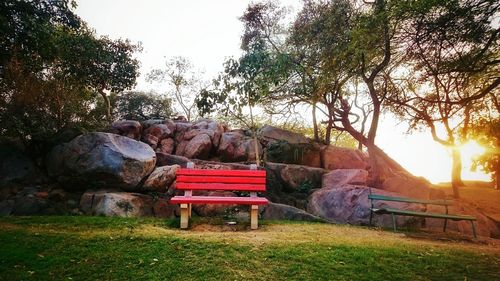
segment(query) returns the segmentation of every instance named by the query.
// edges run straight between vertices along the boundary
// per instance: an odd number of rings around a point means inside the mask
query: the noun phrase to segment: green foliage
[[[100,106],[97,102],[98,94],[107,98],[106,91],[119,92],[134,85],[138,67],[138,61],[132,58],[132,54],[140,48],[125,40],[112,40],[106,37],[97,37],[74,12],[74,2],[65,0],[49,1],[6,0],[0,3],[0,93],[0,133],[5,137],[21,138],[27,145],[33,145],[37,142],[45,140],[64,127],[78,127],[88,129],[94,129],[104,125],[104,116],[109,106]]]
[[[111,96],[111,101],[114,111],[114,116],[118,119],[140,120],[155,119],[165,119],[173,117],[172,103],[171,99],[163,95],[151,92],[127,91]]]
[[[263,222],[264,230],[254,231],[251,235],[246,231],[224,231],[222,226],[213,226],[213,230],[204,232],[192,230],[178,231],[178,225],[171,225],[176,220],[96,217],[10,217],[0,218],[0,239],[2,246],[0,253],[0,280],[90,280],[163,280],[167,279],[184,280],[385,280],[459,280],[467,279],[498,280],[500,270],[498,246],[464,242],[451,243],[406,237],[400,233],[396,234],[357,227],[315,223],[293,222]]]
[[[305,181],[300,183],[298,187],[298,191],[302,193],[309,194],[309,193],[314,187],[313,183],[311,181],[307,180]]]

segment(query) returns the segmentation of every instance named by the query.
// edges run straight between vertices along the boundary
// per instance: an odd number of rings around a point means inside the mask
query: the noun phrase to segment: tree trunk
[[[109,98],[104,91],[104,90],[99,91],[99,92],[103,98],[105,103],[106,109],[106,118],[109,124],[110,123],[112,122],[111,107],[110,100]]]
[[[251,121],[251,125],[252,129],[251,129],[253,136],[254,141],[254,145],[256,160],[255,158],[257,166],[260,166],[261,162],[260,160],[260,156],[258,146],[258,140],[255,126],[254,121],[252,109],[252,106],[250,102],[250,97],[248,94],[248,103]]]
[[[495,188],[496,190],[500,190],[500,155],[497,155],[497,159],[495,175],[495,183],[496,181]]]
[[[316,102],[314,102],[312,106],[312,115],[313,123],[314,137],[314,141],[319,142],[319,136],[317,120],[316,115]]]
[[[464,184],[461,177],[462,165],[461,155],[460,151],[457,147],[453,147],[452,150],[452,171],[451,180],[452,182],[453,194],[455,198],[459,198],[459,187],[464,185]]]

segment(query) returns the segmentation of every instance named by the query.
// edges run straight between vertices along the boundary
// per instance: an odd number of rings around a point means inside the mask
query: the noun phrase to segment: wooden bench
[[[192,204],[230,204],[251,205],[251,229],[258,229],[258,206],[268,204],[268,199],[257,196],[257,192],[264,192],[266,189],[266,170],[207,170],[183,168],[176,171],[176,189],[180,190],[184,190],[184,195],[171,197],[170,204],[180,204],[181,212],[181,220],[180,225],[181,229],[187,228],[189,219],[191,215]],[[193,195],[193,191],[198,191],[200,190],[242,191],[250,192],[250,197],[231,197],[209,196],[197,196]]]
[[[448,206],[453,205],[453,201],[444,199],[442,200],[428,200],[400,197],[395,197],[373,194],[371,194],[371,188],[368,197],[371,203],[370,214],[370,225],[372,225],[373,214],[391,214],[392,218],[394,231],[397,231],[396,226],[396,215],[423,217],[444,219],[443,231],[446,232],[447,222],[449,220],[459,221],[460,220],[466,220],[471,222],[474,238],[476,238],[476,231],[474,222],[476,218],[472,216],[448,214]],[[427,205],[439,205],[445,207],[445,214],[415,211],[405,210],[387,207],[381,208],[375,208],[373,202],[375,201],[389,201],[409,203],[423,204],[427,209]]]

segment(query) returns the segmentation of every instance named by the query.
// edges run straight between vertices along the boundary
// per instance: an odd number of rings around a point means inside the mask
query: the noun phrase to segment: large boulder
[[[139,140],[141,135],[142,129],[140,122],[131,120],[119,120],[112,123],[111,127],[109,132],[124,136],[137,140]]]
[[[287,205],[275,203],[270,202],[269,204],[262,207],[260,213],[262,219],[269,220],[286,220],[307,221],[325,221],[319,217],[315,216],[300,209]]]
[[[173,165],[171,166],[164,166],[158,167],[150,174],[146,180],[143,185],[143,191],[151,191],[156,192],[165,193],[176,179],[176,170],[181,167],[178,165]]]
[[[362,169],[367,170],[369,166],[367,156],[362,152],[358,150],[340,147],[333,146],[325,146],[321,151],[323,163],[323,168],[330,170],[343,169]]]
[[[172,154],[174,150],[175,146],[175,143],[173,139],[171,138],[167,138],[162,140],[161,139],[160,143],[157,148],[156,151],[165,153],[170,154]]]
[[[289,191],[297,191],[306,192],[311,189],[320,188],[321,184],[322,177],[327,171],[323,169],[319,168],[315,168],[306,166],[287,164],[275,163],[266,163],[267,167],[271,170],[278,176],[282,183],[284,188]]]
[[[187,163],[191,161],[191,160],[185,157],[181,156],[174,155],[162,152],[156,152],[157,162],[156,161],[157,166],[165,166],[178,165],[184,168],[188,167],[187,166]]]
[[[153,216],[153,201],[152,197],[143,194],[114,191],[96,191],[98,192],[88,191],[83,194],[80,201],[80,210],[86,214],[91,215],[113,216],[126,217],[136,217]]]
[[[167,125],[167,126],[172,133],[174,133],[176,128],[176,125],[174,121],[167,119],[166,120],[162,119],[150,119],[141,122],[142,128],[145,130],[149,128],[154,125],[163,124]]]
[[[57,146],[50,152],[47,158],[47,168],[50,176],[57,178],[58,181],[73,183],[64,185],[65,187],[75,189],[85,189],[90,185],[98,187],[117,187],[131,191],[136,190],[140,182],[148,175],[152,172],[155,166],[156,158],[155,152],[146,144],[123,136],[107,133],[94,132],[82,135],[76,138],[69,143]]]
[[[202,119],[193,124],[181,122],[176,122],[176,129],[175,140],[176,144],[175,155],[183,156],[194,159],[209,159],[211,151],[218,147],[222,133],[224,132],[224,127],[216,122],[208,119]]]
[[[425,179],[416,177],[411,175],[398,174],[388,178],[383,182],[381,188],[385,190],[398,193],[403,195],[407,197],[423,199],[437,199],[444,198],[445,196],[444,192],[440,192],[432,188],[430,183]]]
[[[344,223],[359,225],[365,225],[369,224],[370,210],[370,201],[367,196],[370,192],[368,187],[347,184],[337,188],[325,189],[321,189],[313,193],[310,197],[309,203],[307,211],[312,214],[333,222]],[[421,211],[425,210],[423,205],[398,202],[374,201],[374,206],[377,208],[388,207],[407,210]],[[412,217],[397,216],[397,226],[420,226],[423,219]],[[392,227],[392,217],[389,215],[373,215],[373,225],[387,227]],[[376,194],[398,197],[403,196],[399,194],[372,188],[372,192]]]
[[[279,140],[277,141],[269,142],[265,149],[264,158],[267,161],[272,162],[302,165],[321,168],[321,150],[319,145],[315,143],[291,143],[285,140]]]
[[[142,140],[146,143],[150,145],[153,149],[156,149],[161,142],[163,140],[174,136],[174,134],[173,130],[171,126],[170,127],[166,124],[154,124],[144,130]]]
[[[282,140],[292,144],[309,143],[306,137],[300,134],[285,130],[269,125],[265,125],[258,131],[259,138],[265,145],[278,141]]]
[[[206,159],[210,156],[210,152],[212,148],[212,142],[209,136],[205,134],[199,134],[194,137],[187,142],[184,149],[183,155],[190,159],[194,158],[201,159]]]
[[[222,134],[218,148],[217,154],[223,162],[233,162],[250,161],[254,161],[256,158],[255,140],[247,136],[241,131],[236,131],[226,132]],[[259,155],[262,154],[262,147],[258,141],[257,146]]]
[[[11,145],[5,144],[0,144],[0,186],[12,183],[34,183],[43,182],[46,178],[40,171],[32,160],[25,154],[22,151]]]
[[[368,179],[368,171],[360,169],[337,169],[339,170],[334,170],[327,173],[323,175],[322,180],[322,188],[328,189],[340,187],[346,184],[361,185],[367,185]]]

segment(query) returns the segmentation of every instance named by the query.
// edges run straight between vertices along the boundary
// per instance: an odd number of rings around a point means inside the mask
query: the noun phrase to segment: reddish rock
[[[173,137],[173,130],[172,132],[170,127],[165,124],[156,124],[151,126],[144,130],[143,135],[143,141],[150,145],[154,150],[162,140],[166,138]]]
[[[117,134],[131,138],[137,140],[139,140],[141,135],[142,128],[141,124],[137,121],[129,120],[118,120],[120,121],[116,121],[111,124],[111,132]]]
[[[335,188],[342,186],[346,184],[361,185],[367,185],[368,177],[368,173],[366,170],[356,169],[337,169],[339,170],[334,170],[327,173],[323,175],[322,180],[322,188],[328,189]]]
[[[176,170],[181,167],[178,165],[171,166],[165,166],[157,167],[149,176],[146,180],[143,185],[143,190],[148,191],[160,192],[162,193],[166,192],[175,180],[176,176]]]
[[[218,148],[217,155],[219,155],[223,162],[231,162],[252,161],[256,159],[255,146],[255,141],[251,138],[247,137],[240,131],[234,131],[232,132],[227,132],[222,134]],[[258,153],[262,156],[262,147],[259,142],[257,145]]]
[[[48,199],[49,197],[49,193],[45,191],[39,191],[41,192],[36,192],[35,195],[36,197],[44,199]]]
[[[197,204],[193,206],[193,211],[197,213],[200,216],[206,217],[213,216],[218,216],[222,215],[227,214],[233,209],[241,205],[233,204]],[[199,195],[214,196],[233,197],[237,195],[232,192],[228,191],[207,191],[205,192],[200,192],[194,193]]]
[[[389,191],[395,192],[403,195],[406,197],[425,199],[438,199],[436,198],[431,198],[431,194],[434,194],[434,196],[438,196],[436,192],[432,192],[430,186],[429,182],[424,179],[415,177],[410,175],[396,175],[385,180],[382,184],[382,189]]]
[[[209,136],[205,134],[199,134],[201,135],[197,135],[193,138],[186,144],[185,149],[183,155],[191,159],[195,158],[198,159],[208,159],[210,152],[212,148],[212,142]]]
[[[321,157],[321,150],[318,144],[311,144],[313,145],[309,148],[308,148],[303,151],[301,160],[299,164],[302,165],[311,167],[322,168]]]
[[[173,153],[174,149],[174,140],[170,138],[166,138],[161,141],[159,146],[157,149],[157,151],[166,153],[171,154]]]
[[[326,146],[321,151],[323,162],[323,168],[330,170],[343,169],[362,169],[366,170],[369,166],[366,156],[358,150],[333,146]]]
[[[143,142],[149,145],[152,149],[156,149],[158,145],[158,141],[159,141],[158,137],[150,134],[149,134],[142,136],[142,142]]]

